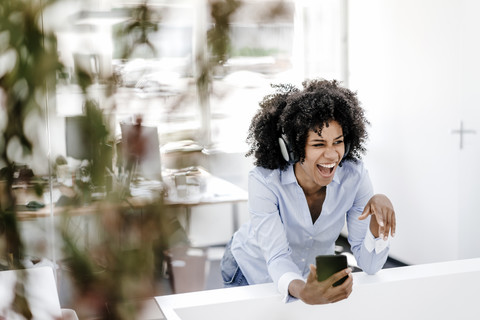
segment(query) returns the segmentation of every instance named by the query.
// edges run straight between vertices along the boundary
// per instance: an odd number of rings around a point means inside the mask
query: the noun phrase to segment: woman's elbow
[[[359,260],[358,263],[358,267],[364,272],[369,275],[373,275],[375,274],[382,269],[385,263],[385,261],[382,262],[378,261],[368,261],[367,262]]]
[[[376,274],[380,269],[381,271],[381,267],[377,268],[379,267],[375,268],[371,267],[363,268],[359,267],[363,270],[362,271],[369,275],[373,275]]]

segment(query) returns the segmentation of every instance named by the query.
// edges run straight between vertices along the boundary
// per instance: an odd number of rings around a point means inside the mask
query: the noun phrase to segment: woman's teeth
[[[329,168],[329,169],[334,167],[335,165],[335,163],[331,163],[333,164],[319,164],[320,167]]]
[[[324,175],[330,175],[333,171],[336,164],[337,163],[333,163],[329,164],[317,164],[318,170]]]

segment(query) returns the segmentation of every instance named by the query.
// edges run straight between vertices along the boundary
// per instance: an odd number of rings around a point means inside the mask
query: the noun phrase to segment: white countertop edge
[[[218,289],[154,297],[156,301],[166,318],[170,320],[181,320],[174,309],[193,307],[195,306],[224,303],[252,299],[275,297],[282,299],[281,295],[277,290],[273,283],[267,283],[265,284],[253,285],[242,287]],[[476,271],[480,271],[480,258],[459,260],[392,268],[380,270],[376,275],[368,275],[362,272],[353,273],[354,277],[354,285],[367,285],[382,282],[388,282],[430,277],[443,275]]]
[[[378,272],[374,275],[368,275],[362,272],[360,273],[354,273],[354,284],[371,284],[381,282],[401,281],[401,280],[421,278],[431,277],[449,274],[471,272],[480,270],[480,258],[475,258],[473,259],[456,260],[450,261],[415,265],[395,268],[383,269]]]
[[[264,298],[278,296],[281,300],[281,296],[276,289],[273,283],[267,283],[263,284],[253,285],[248,286],[200,291],[196,292],[184,293],[155,297],[155,300],[166,318],[167,319],[180,320],[174,309],[192,307],[202,305],[208,305],[214,303],[224,303],[245,300],[255,298]]]

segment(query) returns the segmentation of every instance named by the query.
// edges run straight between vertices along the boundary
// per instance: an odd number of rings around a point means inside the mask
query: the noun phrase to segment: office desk
[[[230,203],[235,207],[233,209],[236,223],[238,223],[238,210],[235,204],[248,201],[248,195],[246,191],[239,187],[225,180],[212,175],[200,168],[197,175],[201,181],[202,186],[195,193],[191,193],[180,196],[177,191],[178,187],[172,181],[170,173],[165,173],[164,180],[168,190],[168,196],[164,199],[166,205],[172,207],[183,207],[190,208],[195,206],[211,204]],[[73,215],[79,215],[90,214],[96,211],[95,200],[91,204],[74,206],[53,206],[48,203],[52,202],[55,203],[59,196],[67,192],[68,188],[55,186],[51,199],[48,193],[41,197],[35,195],[32,188],[16,188],[15,192],[17,199],[17,203],[21,205],[33,200],[39,201],[45,203],[45,207],[34,210],[29,210],[25,208],[16,211],[18,220],[27,220],[55,215],[59,214],[67,210]],[[133,182],[130,189],[132,197],[128,197],[129,204],[135,207],[140,207],[146,203],[149,203],[162,187],[159,181],[142,180]]]
[[[67,211],[69,215],[74,216],[89,215],[98,211],[98,207],[96,204],[101,203],[98,201],[92,201],[87,204],[66,205],[62,206],[55,205],[62,196],[73,196],[74,192],[71,188],[58,183],[54,183],[51,189],[46,185],[43,195],[37,195],[32,186],[16,186],[13,188],[16,200],[16,216],[19,221],[34,220],[40,218],[46,218],[63,214]],[[42,208],[34,209],[27,208],[26,204],[33,200],[34,200],[46,205]],[[93,194],[92,198],[95,199],[101,197]]]
[[[155,297],[157,302],[167,320],[184,320],[197,319],[262,320],[266,319],[285,320],[290,319],[294,320],[343,319],[387,319],[391,320],[402,319],[480,319],[480,309],[478,302],[480,287],[480,258],[476,259],[385,269],[372,276],[361,273],[354,273],[354,288],[349,298],[334,304],[310,306],[300,301],[285,304],[272,283],[250,286]]]
[[[190,230],[190,220],[193,207],[205,205],[226,204],[230,204],[232,209],[232,231],[235,232],[239,226],[239,204],[247,202],[248,198],[248,193],[243,189],[225,180],[212,175],[200,168],[198,177],[201,181],[196,192],[188,193],[184,196],[178,196],[178,186],[174,186],[173,179],[164,179],[168,186],[169,193],[165,201],[168,206],[175,207],[180,207],[185,209],[186,217],[186,224],[185,228],[188,234]]]
[[[239,221],[239,204],[247,201],[248,197],[247,192],[241,188],[225,180],[212,175],[200,168],[189,168],[188,172],[194,171],[195,184],[179,186],[191,188],[182,197],[178,192],[171,172],[165,172],[164,182],[140,179],[132,181],[130,188],[131,196],[124,202],[117,204],[138,209],[140,213],[142,208],[158,199],[158,195],[167,187],[168,194],[164,201],[167,207],[166,212],[172,207],[177,213],[176,208],[180,208],[179,218],[193,246],[201,247],[212,244],[222,244],[228,240],[233,232],[238,229]],[[90,228],[89,224],[94,221],[90,218],[102,211],[107,202],[101,201],[93,201],[89,204],[73,206],[56,206],[55,203],[61,194],[68,194],[69,188],[57,184],[53,189],[52,196],[47,192],[41,199],[33,193],[33,188],[21,187],[15,189],[18,204],[24,205],[31,200],[35,200],[46,203],[45,207],[35,210],[18,210],[22,207],[17,207],[16,216],[19,221],[37,220],[42,218],[47,219],[66,213],[71,217],[76,217],[77,225],[85,231],[85,244],[88,244],[89,232],[95,237],[96,232],[92,233],[88,230],[96,231],[96,228]],[[226,217],[226,223],[232,221],[232,231],[228,228],[223,228],[220,234],[216,236],[203,227],[198,227],[191,233],[191,223],[192,209],[198,206],[206,206],[192,213],[203,212],[209,217]],[[223,203],[223,207],[215,206],[212,213],[207,205],[218,205]],[[197,221],[208,221],[207,219],[198,220],[201,214],[194,219],[193,224]],[[52,201],[54,205],[48,204]],[[94,198],[101,198],[101,195]]]

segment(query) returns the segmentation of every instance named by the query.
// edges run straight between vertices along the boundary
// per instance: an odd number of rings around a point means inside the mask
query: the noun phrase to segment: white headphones
[[[278,139],[279,144],[281,153],[283,157],[289,164],[293,164],[299,160],[295,155],[295,154],[285,134],[283,132],[280,137]]]

